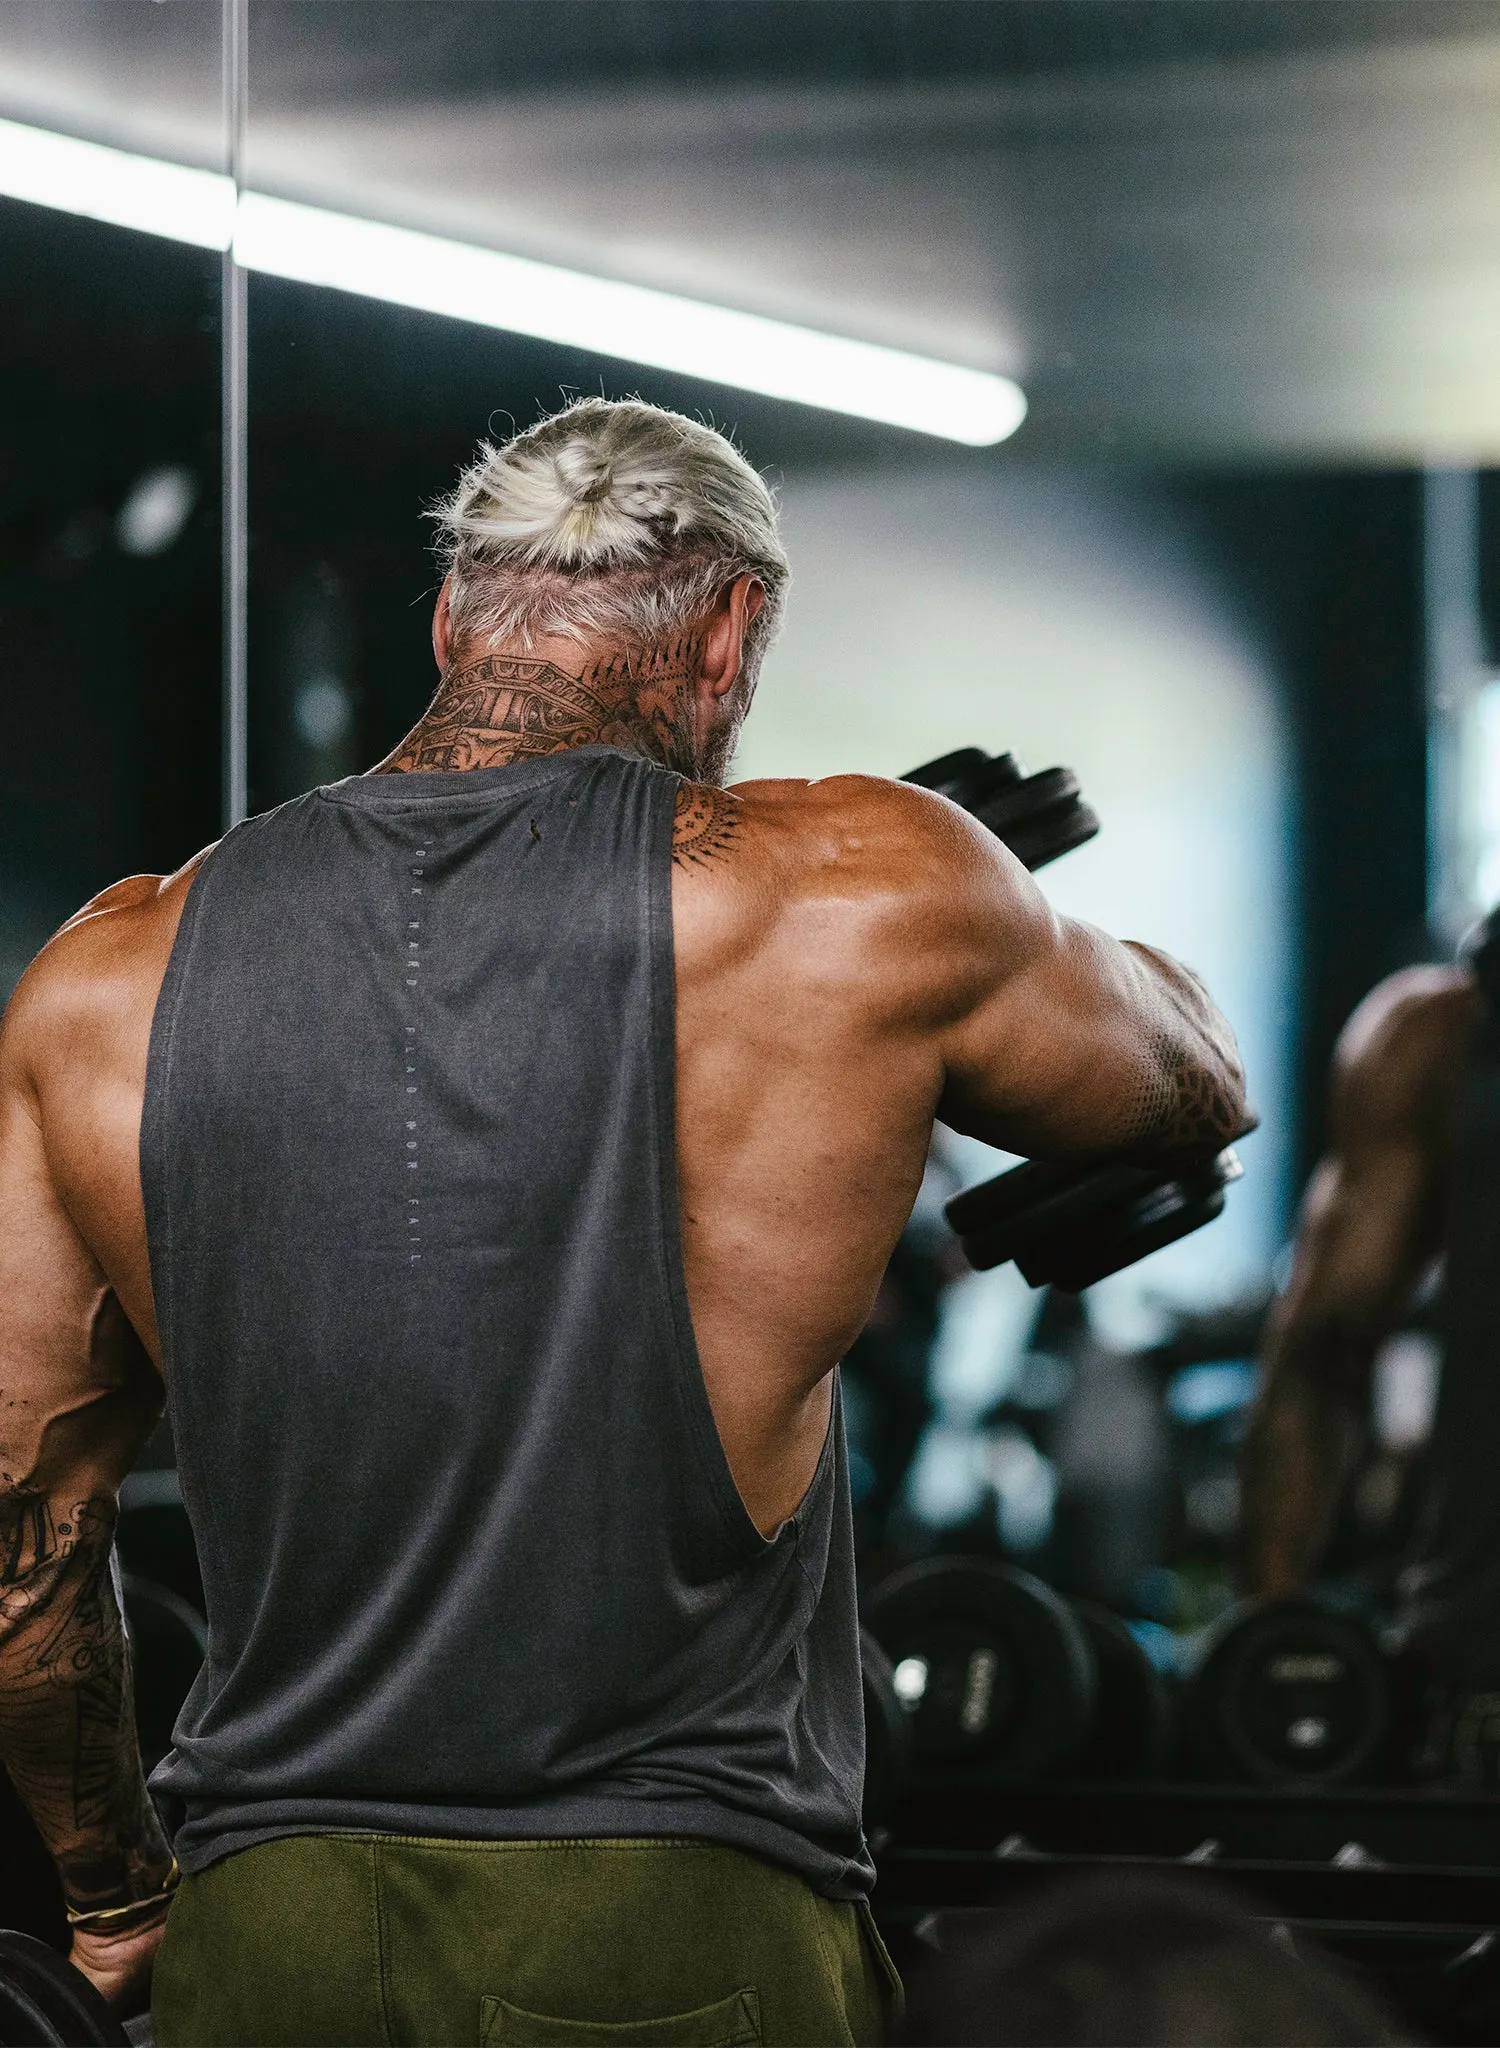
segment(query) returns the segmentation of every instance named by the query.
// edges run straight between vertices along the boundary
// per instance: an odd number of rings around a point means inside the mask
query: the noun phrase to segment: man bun
[[[551,634],[652,643],[696,618],[738,575],[758,576],[767,596],[751,635],[757,658],[776,631],[789,574],[772,495],[764,480],[724,435],[684,416],[640,401],[586,398],[496,446],[484,442],[452,495],[434,511],[450,581],[449,610],[455,631],[468,639],[520,641]]]
[[[762,479],[724,436],[682,416],[636,401],[584,399],[497,447],[485,444],[438,517],[454,545],[494,561],[505,560],[583,572],[633,564],[676,551],[685,543],[722,543],[735,552],[780,552],[774,503]]]

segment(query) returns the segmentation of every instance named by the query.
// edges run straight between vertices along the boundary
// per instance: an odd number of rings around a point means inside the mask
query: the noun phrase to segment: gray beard
[[[669,744],[666,765],[693,781],[718,787],[725,786],[742,725],[749,707],[752,690],[739,681],[721,701],[714,719],[707,732],[697,738],[693,734],[685,703]]]

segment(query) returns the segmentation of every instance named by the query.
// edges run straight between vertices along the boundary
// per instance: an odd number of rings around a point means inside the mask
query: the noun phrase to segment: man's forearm
[[[1158,1022],[1149,1046],[1150,1068],[1131,1118],[1130,1147],[1132,1155],[1148,1166],[1204,1162],[1255,1125],[1247,1106],[1245,1076],[1231,1028],[1198,977],[1168,955],[1136,942],[1128,942],[1128,946],[1151,981]]]
[[[1241,1456],[1238,1579],[1242,1593],[1254,1597],[1287,1594],[1307,1584],[1320,1566],[1340,1499],[1357,1459],[1363,1432],[1359,1415],[1347,1399],[1298,1369],[1274,1370],[1254,1409]]]
[[[115,1507],[109,1499],[86,1501],[64,1509],[45,1495],[22,1487],[0,1496],[0,1756],[59,1868],[70,1904],[85,1909],[123,1905],[155,1894],[171,1866],[170,1852],[145,1786],[135,1729],[128,1648],[110,1560]]]

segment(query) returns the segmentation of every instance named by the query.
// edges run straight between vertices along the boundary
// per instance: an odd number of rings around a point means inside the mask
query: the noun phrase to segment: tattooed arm
[[[1466,1040],[1473,1023],[1474,990],[1462,970],[1419,969],[1391,978],[1362,1004],[1342,1036],[1334,1064],[1330,1151],[1312,1177],[1300,1217],[1293,1274],[1267,1328],[1262,1385],[1242,1453],[1239,1580],[1247,1595],[1284,1594],[1305,1583],[1317,1570],[1342,1495],[1358,1464],[1365,1436],[1371,1369],[1379,1345],[1400,1320],[1422,1268],[1442,1249],[1449,1218],[1454,1079],[1465,1071]]]
[[[40,1019],[24,985],[0,1034],[0,1207],[8,1221],[0,1239],[0,1757],[55,1858],[70,1905],[84,1910],[125,1906],[158,1893],[171,1866],[170,1853],[145,1789],[134,1727],[129,1657],[112,1565],[117,1489],[161,1409],[160,1379],[55,1190],[40,1122],[30,1060]],[[78,1932],[73,1957],[109,1995],[138,1994],[160,1924],[108,1934]]]
[[[951,848],[948,900],[929,914],[942,919],[956,1013],[945,1034],[947,1082],[938,1114],[952,1126],[1028,1157],[1125,1159],[1152,1166],[1205,1161],[1253,1126],[1234,1035],[1198,977],[1165,954],[1057,915],[1030,876],[995,839],[946,806]]]

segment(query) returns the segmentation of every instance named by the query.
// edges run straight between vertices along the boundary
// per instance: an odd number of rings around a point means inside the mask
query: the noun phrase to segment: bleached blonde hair
[[[747,630],[742,660],[748,687],[781,621],[789,573],[770,487],[724,435],[680,414],[636,400],[584,398],[496,447],[485,443],[452,495],[435,509],[440,553],[450,578],[449,613],[456,643],[530,645],[537,637],[560,636],[644,650],[680,633],[707,611],[736,578],[750,572],[763,582],[766,601]]]

